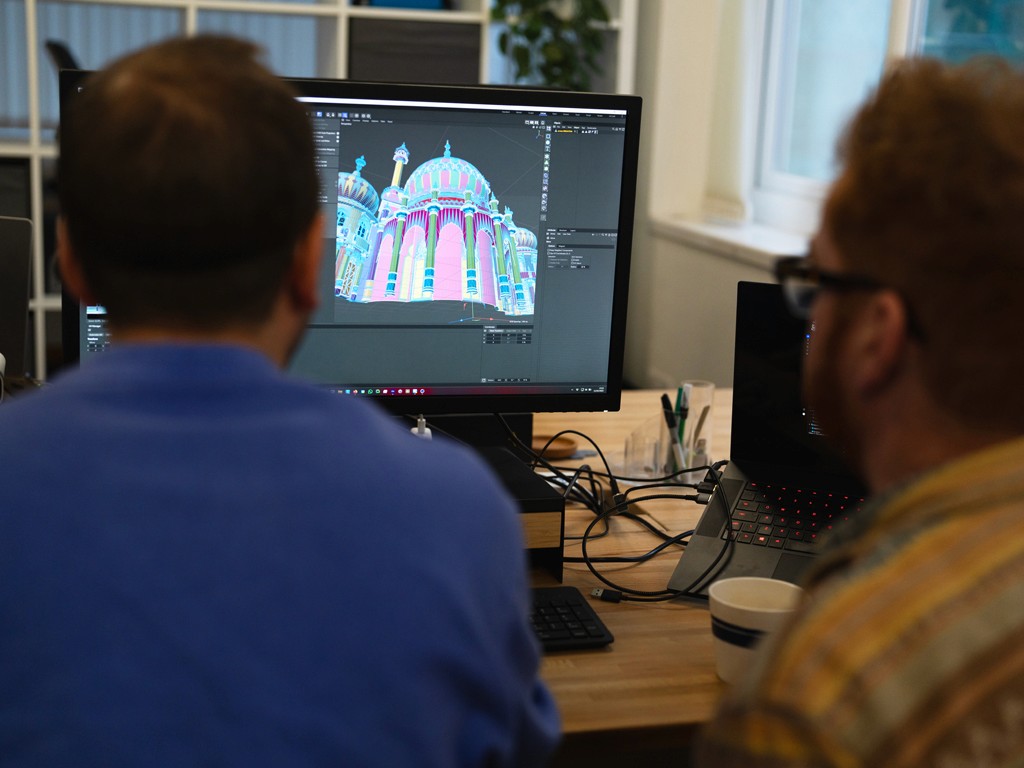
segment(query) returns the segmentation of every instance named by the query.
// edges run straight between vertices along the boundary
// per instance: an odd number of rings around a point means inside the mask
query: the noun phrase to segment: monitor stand
[[[531,567],[542,569],[562,582],[562,569],[565,502],[563,496],[532,470],[528,463],[529,457],[515,445],[494,414],[453,415],[427,417],[427,422],[434,434],[445,434],[471,446],[488,462],[518,506],[522,519],[525,543]],[[522,443],[530,447],[532,439],[532,413],[503,415],[505,420]],[[415,418],[411,418],[410,427],[415,425]]]

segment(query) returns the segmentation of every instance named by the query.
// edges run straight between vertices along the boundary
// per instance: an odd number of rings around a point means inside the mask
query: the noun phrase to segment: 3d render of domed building
[[[446,142],[444,155],[427,161],[415,169],[401,187],[402,173],[410,158],[405,143],[395,149],[392,182],[379,194],[360,174],[367,161],[358,157],[355,171],[339,174],[335,295],[354,302],[455,300],[485,303],[509,315],[530,315],[534,310],[538,239],[535,234],[514,224],[512,211],[506,207],[502,213],[488,181],[471,162],[452,156],[450,144]]]

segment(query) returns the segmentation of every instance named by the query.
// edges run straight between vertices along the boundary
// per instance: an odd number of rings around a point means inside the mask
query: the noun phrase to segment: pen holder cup
[[[715,383],[704,380],[683,380],[680,385],[683,400],[688,404],[685,420],[681,426],[680,440],[687,467],[697,467],[711,464],[712,448],[711,443],[712,431],[711,420],[715,391]],[[704,478],[707,470],[701,469],[683,475],[680,481],[688,483],[700,483]]]
[[[668,428],[663,413],[655,417],[651,417],[644,422],[626,438],[624,453],[624,473],[627,478],[642,480],[663,477],[671,471],[672,461],[672,450]]]

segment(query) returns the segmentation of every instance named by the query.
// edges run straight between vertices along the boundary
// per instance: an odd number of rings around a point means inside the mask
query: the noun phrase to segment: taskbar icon
[[[422,395],[430,394],[428,388],[416,387],[335,387],[332,391],[337,394],[363,396],[399,396]]]

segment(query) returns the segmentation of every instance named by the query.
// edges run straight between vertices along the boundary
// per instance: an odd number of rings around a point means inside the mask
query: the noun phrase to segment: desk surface
[[[697,726],[709,719],[724,687],[715,675],[708,612],[703,604],[678,601],[655,603],[611,603],[594,601],[593,606],[615,636],[615,642],[605,650],[549,654],[544,659],[542,673],[560,706],[567,746],[580,745],[585,738],[595,752],[637,736],[669,745],[686,745]],[[591,437],[606,455],[622,452],[627,436],[647,419],[661,415],[660,390],[625,391],[621,411],[614,413],[536,414],[533,434],[549,436],[563,429],[574,429]],[[674,546],[647,563],[636,565],[598,564],[599,570],[617,584],[635,589],[655,591],[664,589],[682,551]],[[653,535],[628,519],[612,518],[610,535],[587,543],[588,554],[630,555],[646,553],[660,542]],[[690,501],[658,501],[641,504],[645,515],[673,535],[693,528],[703,508]],[[718,389],[712,414],[712,459],[722,458],[728,451],[732,392]],[[567,508],[565,557],[580,556],[580,543],[567,537],[580,535],[594,516],[586,510]],[[603,585],[583,563],[565,563],[564,582],[585,592]],[[598,456],[559,463],[597,465]],[[576,436],[580,449],[591,448]]]

